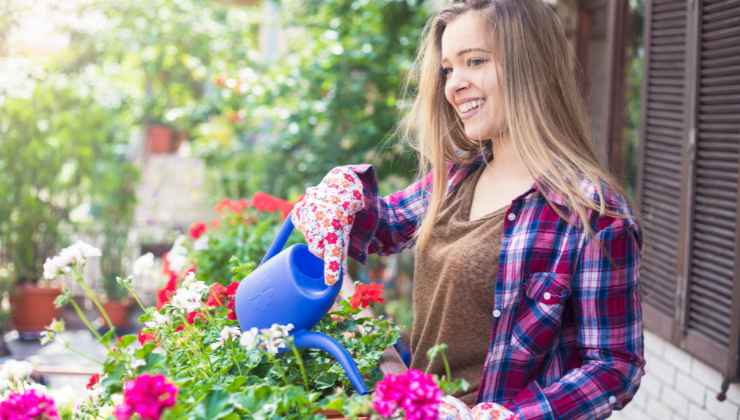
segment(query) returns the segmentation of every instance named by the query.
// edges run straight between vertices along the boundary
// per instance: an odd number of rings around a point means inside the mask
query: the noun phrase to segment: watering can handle
[[[259,265],[261,265],[268,260],[280,252],[284,247],[286,243],[294,228],[291,217],[291,214],[288,214],[283,224],[271,245],[265,255],[261,260]]]

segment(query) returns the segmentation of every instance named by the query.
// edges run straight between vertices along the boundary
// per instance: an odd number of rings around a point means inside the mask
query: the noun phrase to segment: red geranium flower
[[[174,294],[177,288],[177,276],[170,275],[170,279],[164,287],[158,290],[157,295],[157,309],[159,309],[170,301],[171,298]]]
[[[226,290],[227,295],[228,297],[233,299],[240,283],[235,281],[229,284]]]
[[[250,203],[245,199],[234,200],[226,198],[218,203],[215,208],[216,212],[222,213],[226,210],[230,211],[234,213],[240,213],[244,210],[249,207]]]
[[[154,334],[145,332],[142,330],[138,333],[137,337],[138,341],[142,346],[146,344],[147,342],[152,341],[156,338],[155,337]]]
[[[227,294],[227,288],[219,283],[214,283],[211,287],[207,300],[206,304],[210,307],[217,307],[222,305],[226,302]]]
[[[195,222],[190,226],[189,233],[190,237],[194,240],[198,239],[206,232],[207,228],[206,224],[202,222]]]
[[[86,387],[89,391],[90,390],[99,382],[100,378],[100,374],[96,373],[89,377]]]
[[[383,295],[384,285],[380,283],[371,283],[366,285],[362,284],[358,285],[351,299],[351,305],[354,309],[363,308],[367,308],[372,303],[383,303],[384,301]]]
[[[186,318],[189,325],[190,324],[194,324],[197,319],[200,319],[205,320],[205,317],[201,312],[197,311],[193,311],[188,313]]]
[[[239,285],[239,282],[231,282],[227,288],[227,302],[226,306],[228,310],[227,318],[230,320],[235,320],[237,319],[235,311],[235,296],[237,289]]]

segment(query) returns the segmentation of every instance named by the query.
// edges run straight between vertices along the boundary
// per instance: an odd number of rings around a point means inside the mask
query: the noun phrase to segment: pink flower
[[[0,419],[17,420],[22,420],[38,418],[42,417],[49,420],[60,419],[58,414],[54,401],[49,397],[40,393],[33,388],[22,393],[11,393],[4,401],[0,402]]]
[[[120,405],[116,407],[115,414],[117,420],[129,420],[134,414],[138,414],[142,419],[149,420],[159,420],[164,410],[175,405],[178,390],[175,385],[167,381],[165,377],[160,374],[155,375],[143,374],[135,379],[126,383],[124,387],[124,402]]]
[[[337,235],[335,233],[331,232],[329,233],[328,233],[324,239],[331,244],[335,244],[338,239]]]
[[[438,406],[442,397],[442,393],[431,375],[415,369],[411,369],[399,375],[387,375],[377,384],[373,397],[373,407],[377,413],[384,417],[392,417],[399,409],[404,411],[404,419],[417,420],[437,419],[438,414]]]

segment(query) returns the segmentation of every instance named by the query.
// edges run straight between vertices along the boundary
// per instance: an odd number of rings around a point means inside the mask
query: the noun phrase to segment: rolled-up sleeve
[[[432,173],[402,190],[383,197],[378,194],[378,182],[374,167],[368,164],[346,166],[357,174],[363,185],[364,209],[356,214],[351,232],[348,255],[363,263],[366,261],[368,254],[376,253],[382,255],[388,255],[396,253],[413,245],[415,232],[418,224],[426,210],[428,203],[428,195],[431,188]]]

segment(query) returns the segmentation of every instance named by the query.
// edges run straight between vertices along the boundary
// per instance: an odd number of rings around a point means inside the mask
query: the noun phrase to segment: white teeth
[[[461,113],[465,113],[481,106],[484,101],[480,99],[476,100],[475,100],[462,104],[459,108],[459,109]]]

